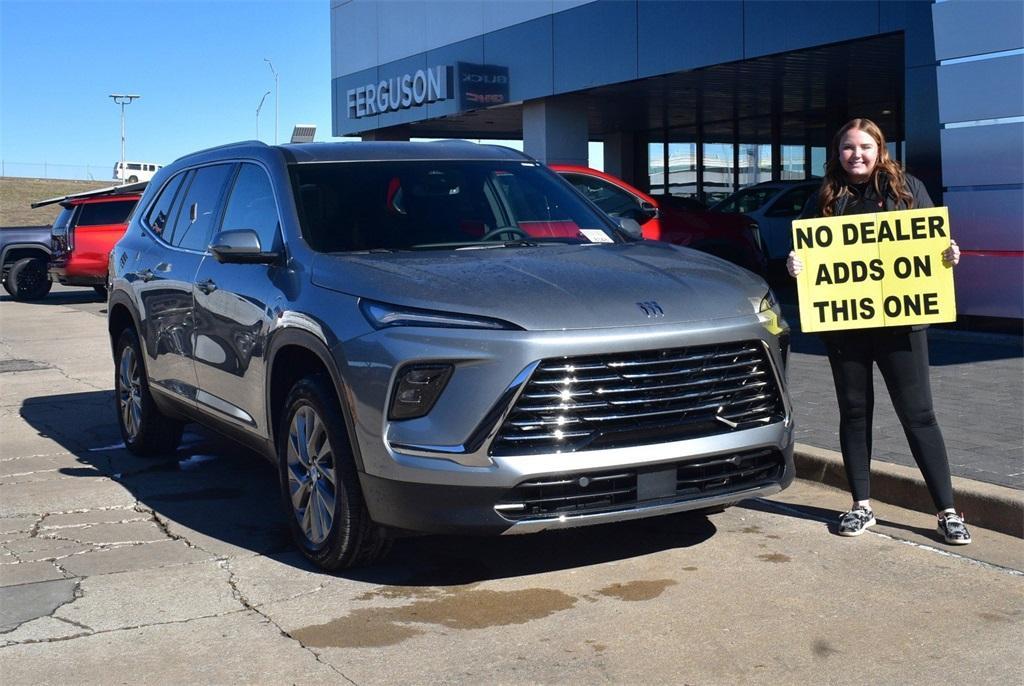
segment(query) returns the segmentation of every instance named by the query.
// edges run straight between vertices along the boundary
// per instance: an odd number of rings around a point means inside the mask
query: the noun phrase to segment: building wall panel
[[[379,63],[378,56],[379,33],[377,16],[379,3],[367,2],[352,2],[331,8],[332,38],[332,78],[376,67]]]
[[[931,8],[933,14],[936,50],[936,59],[943,60],[1016,49],[1024,47],[1024,2],[1017,0],[951,0],[934,4]]]
[[[949,129],[941,130],[943,183],[947,187],[1021,184],[1024,180],[1024,157],[1021,153],[1024,148],[1024,122]]]
[[[544,97],[553,94],[553,17],[549,15],[490,33],[484,36],[484,63],[505,66],[509,69],[510,102],[515,102]]]
[[[637,2],[592,2],[553,15],[553,34],[554,92],[558,94],[615,82],[637,79]]]
[[[1024,263],[1019,256],[1014,257],[964,256],[954,271],[958,314],[966,315],[1014,318],[1019,319],[1024,318],[1024,301],[1021,296],[1021,286],[1024,281]]]
[[[850,0],[837,0],[821,3],[794,1],[766,2],[745,2],[743,20],[744,42],[744,57],[748,58],[783,52],[806,47],[849,40],[877,34],[879,30],[879,3]]]
[[[970,191],[947,191],[943,197],[943,203],[948,207],[953,234],[961,248],[969,250],[1024,251],[1024,234],[1021,229],[1024,218],[1024,191],[1020,188],[1007,188]]]
[[[940,121],[947,123],[1020,116],[1024,113],[1024,54],[1004,57],[939,66],[938,71]]]
[[[638,3],[638,29],[639,43],[638,66],[640,78],[743,59],[743,3],[738,0],[702,0],[694,2],[679,2],[672,0],[651,0]]]

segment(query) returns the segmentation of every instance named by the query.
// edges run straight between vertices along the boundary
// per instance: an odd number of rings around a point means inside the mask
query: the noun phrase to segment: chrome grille
[[[609,471],[558,475],[532,479],[519,484],[505,495],[495,506],[495,511],[507,519],[518,521],[598,513],[632,508],[647,501],[681,501],[725,495],[780,481],[784,471],[784,459],[781,452],[769,448],[739,453],[720,455],[695,461]],[[674,481],[674,494],[670,480],[668,489],[651,498],[645,497],[638,475],[656,473]]]
[[[761,341],[740,342],[655,351],[551,359],[541,362],[495,437],[490,449],[491,455],[533,454],[547,452],[569,452],[641,445],[726,433],[782,420],[784,408],[767,353]]]

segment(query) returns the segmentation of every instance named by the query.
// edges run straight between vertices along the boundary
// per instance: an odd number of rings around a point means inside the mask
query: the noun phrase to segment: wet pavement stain
[[[624,584],[617,583],[596,591],[602,595],[626,601],[642,601],[654,599],[659,596],[670,586],[677,585],[676,581],[668,579],[645,581],[641,580],[629,582]]]
[[[440,590],[431,596],[429,589],[414,589],[425,592],[423,597],[410,604],[387,608],[363,608],[326,624],[311,626],[293,631],[290,635],[307,647],[376,647],[394,645],[426,631],[410,624],[429,624],[455,629],[477,629],[516,624],[524,624],[573,607],[578,599],[560,591],[549,589],[528,589],[516,591],[467,590]]]
[[[741,533],[753,534],[762,533],[761,527],[757,526],[749,526],[741,529]]]
[[[790,562],[791,558],[789,556],[779,553],[773,553],[769,554],[764,554],[756,556],[762,561],[776,563],[781,563]]]
[[[833,655],[842,653],[841,651],[835,648],[828,642],[819,638],[812,645],[812,649],[815,655],[820,658],[827,658]]]

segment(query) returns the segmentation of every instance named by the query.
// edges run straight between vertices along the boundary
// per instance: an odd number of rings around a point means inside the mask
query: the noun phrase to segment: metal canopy
[[[718,137],[732,141],[735,124],[742,139],[749,130],[750,141],[763,140],[756,127],[742,124],[746,121],[781,116],[782,144],[809,144],[807,129],[824,128],[826,122],[867,115],[888,130],[901,129],[899,117],[902,110],[904,71],[904,34],[894,33],[863,40],[852,41],[637,80],[580,91],[587,98],[589,135],[595,141],[612,132],[695,128],[699,119],[703,124],[706,141]],[[522,103],[478,110],[402,125],[413,137],[522,138]]]

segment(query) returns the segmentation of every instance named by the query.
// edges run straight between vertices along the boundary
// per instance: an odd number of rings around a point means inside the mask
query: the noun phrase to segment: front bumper
[[[624,521],[731,504],[744,499],[772,495],[788,487],[794,478],[793,447],[792,443],[783,450],[756,451],[762,453],[773,452],[779,467],[757,479],[709,485],[703,489],[688,488],[675,480],[675,475],[684,472],[689,464],[699,462],[707,456],[666,464],[650,465],[632,470],[634,489],[613,501],[598,499],[582,507],[569,506],[560,511],[513,515],[506,509],[510,497],[517,499],[521,489],[457,486],[396,481],[364,474],[360,475],[364,495],[372,517],[378,524],[400,530],[440,534],[509,535]],[[593,471],[582,471],[550,476],[578,484],[587,482],[586,475],[601,475]]]

